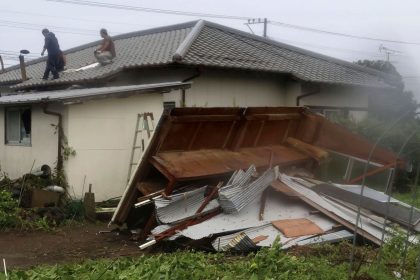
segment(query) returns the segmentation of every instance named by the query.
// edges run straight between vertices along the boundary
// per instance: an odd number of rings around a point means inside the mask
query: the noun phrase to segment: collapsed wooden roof
[[[123,224],[134,207],[138,197],[145,195],[163,188],[166,194],[170,194],[179,182],[184,182],[230,175],[235,170],[248,168],[252,164],[261,169],[266,168],[271,165],[277,165],[281,168],[288,168],[298,166],[309,168],[316,162],[316,158],[311,152],[291,145],[289,139],[294,139],[315,149],[319,148],[362,159],[367,159],[373,146],[369,141],[328,120],[301,107],[250,107],[246,108],[177,108],[164,112],[157,126],[151,141],[133,175],[130,180],[111,222],[118,224]],[[372,162],[382,165],[388,165],[397,161],[396,155],[384,148],[375,148],[371,158]],[[141,188],[142,183],[159,182],[151,187]]]

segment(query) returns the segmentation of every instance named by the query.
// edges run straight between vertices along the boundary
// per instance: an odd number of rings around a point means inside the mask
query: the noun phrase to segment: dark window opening
[[[6,108],[5,114],[5,118],[6,138],[5,140],[6,144],[17,145],[30,145],[31,141],[31,108],[17,107],[19,108]]]
[[[163,102],[163,106],[165,110],[170,109],[172,109],[176,107],[176,102],[172,101],[170,102]]]

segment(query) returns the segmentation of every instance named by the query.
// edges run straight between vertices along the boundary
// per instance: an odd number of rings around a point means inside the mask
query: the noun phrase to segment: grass
[[[413,202],[413,191],[405,193],[401,193],[395,192],[392,194],[393,197],[406,203],[410,205],[414,205],[415,207],[420,209],[420,186],[417,186],[416,191],[416,193],[414,203]]]
[[[116,279],[187,279],[191,280],[200,279],[255,279],[348,279],[348,258],[351,247],[349,243],[319,245],[289,253],[279,250],[280,243],[276,243],[271,249],[266,248],[254,253],[246,255],[234,255],[226,253],[208,253],[193,251],[180,251],[173,253],[146,255],[135,258],[128,258],[124,257],[113,260],[106,259],[100,260],[89,260],[81,263],[50,266],[38,266],[25,271],[15,270],[10,273],[10,280],[17,279],[78,279],[82,280],[99,279],[105,280]],[[398,262],[401,252],[400,239],[396,239],[383,249],[383,261],[379,264],[372,261],[376,253],[375,249],[368,247],[359,248],[356,255],[359,260],[363,260],[357,274],[353,279],[394,279],[393,271],[399,271]],[[419,247],[412,247],[409,251],[404,279],[415,279],[415,274]],[[0,279],[5,279],[1,274]]]

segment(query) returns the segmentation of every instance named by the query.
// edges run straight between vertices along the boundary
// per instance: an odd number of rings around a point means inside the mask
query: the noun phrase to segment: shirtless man
[[[96,58],[101,65],[105,65],[111,63],[113,58],[116,56],[115,48],[114,43],[112,39],[108,34],[107,30],[103,28],[100,30],[100,34],[103,39],[103,40],[101,44],[94,52],[94,54]]]

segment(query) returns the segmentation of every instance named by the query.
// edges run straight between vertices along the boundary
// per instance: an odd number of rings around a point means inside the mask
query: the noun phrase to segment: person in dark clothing
[[[66,58],[63,52],[61,51],[60,50],[59,61],[59,62],[56,68],[58,72],[61,72],[65,70],[66,62]]]
[[[58,71],[57,68],[59,67],[61,50],[60,49],[58,41],[54,34],[47,29],[43,29],[42,32],[45,38],[45,43],[42,51],[41,53],[42,57],[47,49],[48,53],[48,57],[46,65],[46,68],[43,77],[44,80],[48,79],[50,71],[53,75],[53,79],[58,79],[59,77]]]

